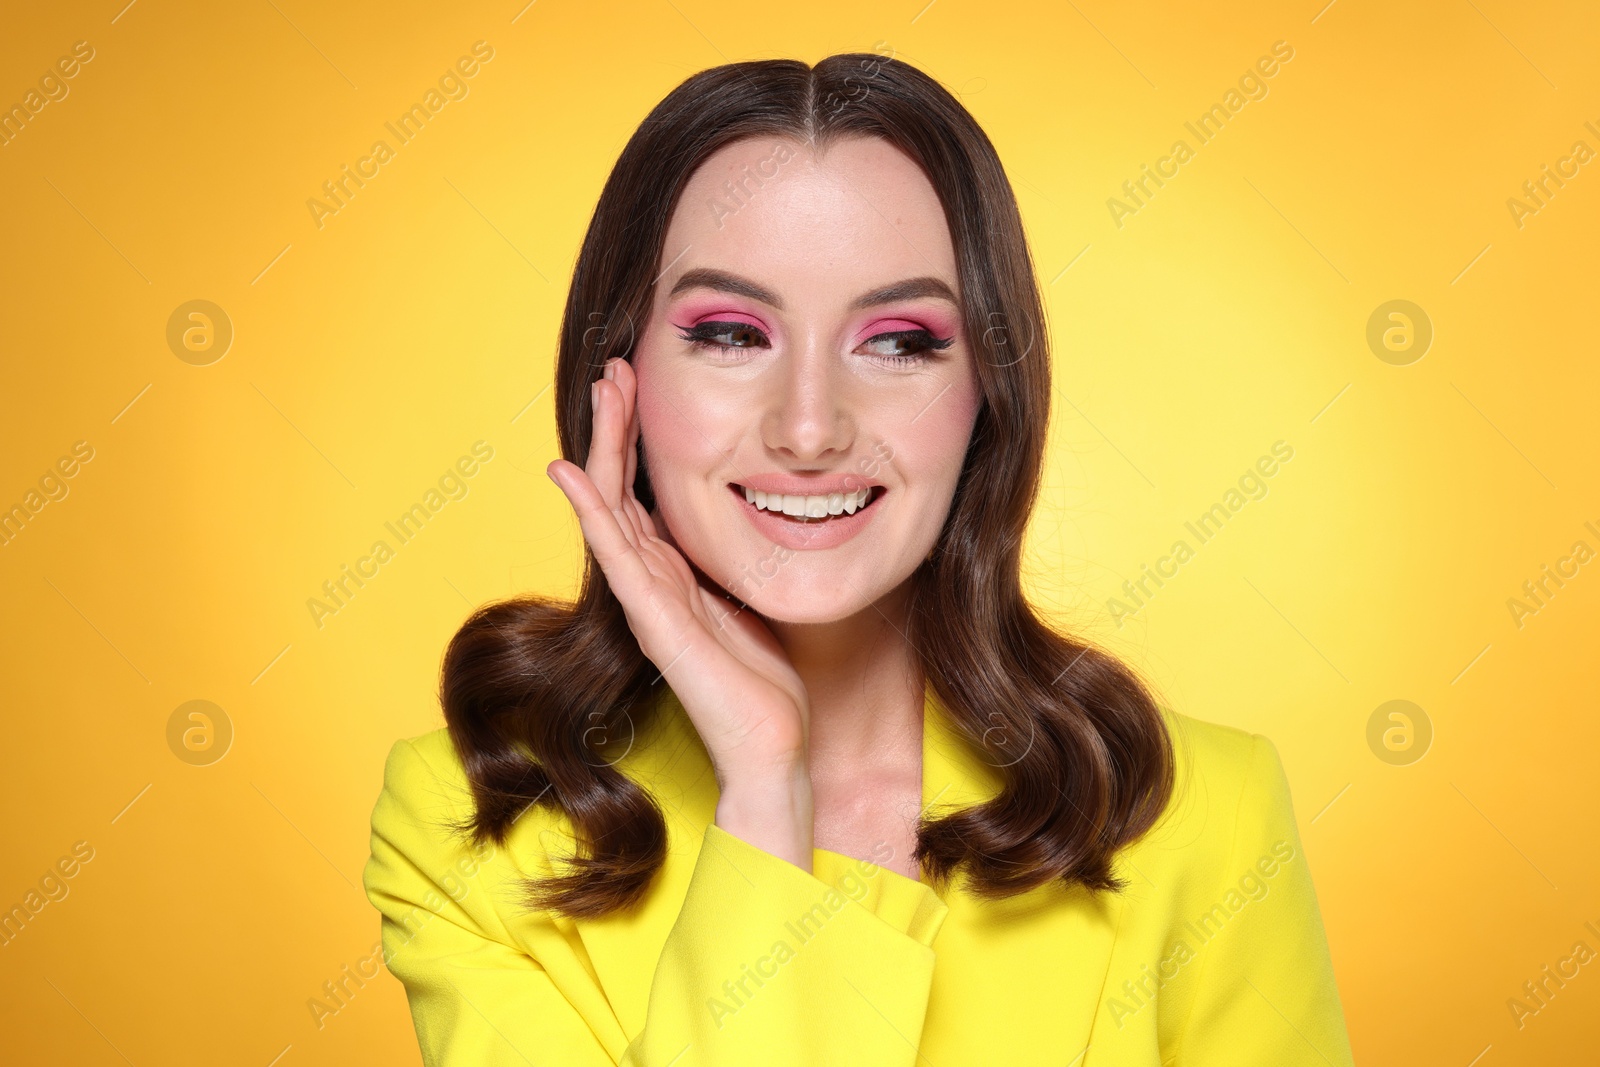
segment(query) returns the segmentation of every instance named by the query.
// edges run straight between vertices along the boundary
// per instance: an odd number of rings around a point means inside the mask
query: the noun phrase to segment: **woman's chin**
[[[796,626],[813,625],[825,625],[841,621],[858,613],[861,607],[845,607],[841,605],[822,605],[812,604],[801,607],[781,604],[765,609],[751,605],[761,617],[771,624]]]
[[[802,579],[785,582],[776,580],[742,598],[745,603],[766,621],[781,625],[824,625],[844,621],[873,609],[877,599],[888,592],[891,587],[881,587],[875,581],[869,589],[842,581],[810,581]]]

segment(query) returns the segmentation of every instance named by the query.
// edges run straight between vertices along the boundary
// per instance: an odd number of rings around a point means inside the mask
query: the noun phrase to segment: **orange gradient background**
[[[1285,759],[1359,1064],[1508,1066],[1593,1062],[1600,1033],[1600,957],[1519,1020],[1507,1003],[1583,943],[1600,954],[1600,860],[1596,853],[1600,544],[1594,321],[1600,161],[1586,161],[1533,213],[1506,204],[1583,142],[1600,153],[1600,16],[1590,5],[1471,2],[1193,5],[656,2],[326,6],[294,0],[218,4],[105,1],[9,9],[0,39],[0,105],[20,104],[81,40],[94,54],[0,149],[4,218],[0,508],[22,507],[78,441],[94,452],[0,547],[5,618],[2,909],[20,906],[79,841],[93,854],[0,950],[0,1031],[11,1063],[296,1065],[419,1062],[401,985],[385,973],[320,1015],[309,1003],[375,948],[380,921],[359,887],[383,758],[393,741],[441,725],[434,689],[443,645],[475,605],[523,591],[571,592],[582,553],[576,520],[543,469],[556,455],[550,386],[558,320],[582,231],[617,152],[648,110],[687,75],[725,61],[877,51],[913,62],[956,92],[993,139],[1018,192],[1049,311],[1057,389],[1048,481],[1031,531],[1028,582],[1041,607],[1135,663],[1180,711],[1269,735]],[[199,766],[169,742],[168,719],[191,699],[218,706],[233,735],[222,758]],[[192,299],[220,307],[234,334],[222,358],[179,359],[167,323]],[[1185,530],[1280,440],[1294,453],[1206,544]],[[402,146],[386,129],[481,40],[493,56]],[[1382,360],[1366,338],[1375,309],[1408,300],[1432,323],[1431,346]],[[385,530],[481,440],[493,453],[403,546]],[[1281,40],[1294,52],[1206,144],[1186,130]],[[1422,758],[1368,744],[1368,720],[1391,699],[1414,703],[1433,734]],[[337,613],[316,620],[306,603],[381,538],[396,552]],[[356,195],[319,225],[306,203],[383,138],[396,151]],[[1182,138],[1195,154],[1119,225],[1107,203]],[[1196,552],[1129,618],[1114,603],[1181,538]],[[1520,620],[1507,603],[1565,557],[1577,572]]]

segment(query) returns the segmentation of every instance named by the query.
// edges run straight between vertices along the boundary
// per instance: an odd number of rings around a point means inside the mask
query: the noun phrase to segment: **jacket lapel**
[[[932,946],[938,958],[923,1043],[951,1062],[1033,1062],[1039,1057],[1038,1025],[1007,1025],[1009,1019],[1047,1020],[1052,1043],[1065,1067],[1080,1066],[1108,970],[1122,907],[1120,897],[1095,898],[1080,888],[1052,884],[1000,901],[987,901],[967,891],[967,878],[959,874],[941,895],[951,909]],[[1003,785],[1002,771],[954,731],[930,685],[925,700],[923,755],[923,804],[930,817],[991,799]]]

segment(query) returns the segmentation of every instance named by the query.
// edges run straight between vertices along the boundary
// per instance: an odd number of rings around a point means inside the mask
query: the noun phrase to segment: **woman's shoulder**
[[[392,741],[385,763],[386,786],[391,776],[401,783],[414,783],[420,780],[438,780],[449,781],[464,786],[467,780],[464,766],[455,748],[447,728],[440,727],[421,734]]]
[[[425,733],[393,741],[384,763],[381,805],[388,800],[406,807],[410,815],[427,815],[433,823],[446,822],[455,825],[469,818],[475,809],[471,782],[465,765],[447,727],[440,727]],[[548,810],[548,805],[531,805],[526,815]]]
[[[1204,720],[1179,711],[1162,703],[1159,707],[1181,765],[1186,756],[1192,762],[1197,759],[1202,770],[1211,773],[1239,773],[1247,769],[1257,743],[1266,740],[1265,736],[1230,725]]]
[[[1156,825],[1125,852],[1124,858],[1151,880],[1160,883],[1152,868],[1183,876],[1186,884],[1204,870],[1224,879],[1238,876],[1233,868],[1264,867],[1289,860],[1301,850],[1291,793],[1278,748],[1267,735],[1200,719],[1163,705],[1161,709],[1172,743],[1176,771],[1173,791]]]
[[[548,857],[570,845],[572,836],[566,815],[548,805],[532,804],[520,815],[502,843],[477,839],[471,831],[475,806],[469,775],[447,728],[441,727],[425,733],[393,742],[385,759],[382,787],[370,817],[375,846],[382,839],[416,862],[432,868],[502,868],[505,875],[548,873]]]
[[[1186,788],[1238,792],[1251,782],[1282,769],[1281,758],[1273,741],[1266,735],[1226,724],[1199,719],[1166,705],[1159,705],[1173,748],[1177,775],[1175,797]]]
[[[402,808],[411,821],[425,812],[433,818],[455,822],[471,809],[471,792],[466,771],[446,728],[441,727],[423,734],[393,741],[384,762],[383,783],[375,818],[391,813],[400,814]]]
[[[689,791],[699,795],[713,778],[701,741],[671,691],[666,690],[636,714],[625,714],[613,750],[604,759],[654,796],[664,789],[670,796],[660,799],[681,801]],[[407,809],[406,816],[426,815],[433,826],[443,821],[458,825],[470,820],[475,807],[470,776],[447,726],[392,742],[383,771],[383,792],[373,819],[383,816],[386,800]],[[519,816],[508,835],[507,844],[517,843],[518,851],[541,851],[552,844],[552,833],[571,842],[571,822],[558,805],[534,802]]]

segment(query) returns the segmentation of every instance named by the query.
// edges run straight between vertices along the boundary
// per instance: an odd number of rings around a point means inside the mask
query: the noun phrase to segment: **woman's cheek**
[[[941,467],[953,465],[959,468],[964,459],[979,408],[981,399],[975,382],[970,375],[964,380],[959,380],[943,392],[906,427],[920,453],[929,457],[932,464]]]
[[[677,388],[671,383],[641,375],[638,385],[636,405],[640,434],[650,458],[653,483],[671,478],[692,477],[726,463],[726,455],[717,449],[716,442],[725,438],[727,413],[703,391]]]
[[[959,466],[965,456],[976,414],[976,407],[953,389],[944,393],[922,410],[913,413],[898,424],[892,439],[892,447],[901,460],[929,470],[942,469],[952,464]]]
[[[637,372],[635,407],[641,436],[651,451],[665,456],[674,454],[686,428],[690,425],[683,412],[681,400],[667,395],[672,389],[672,383],[656,374],[645,364],[643,369]]]

